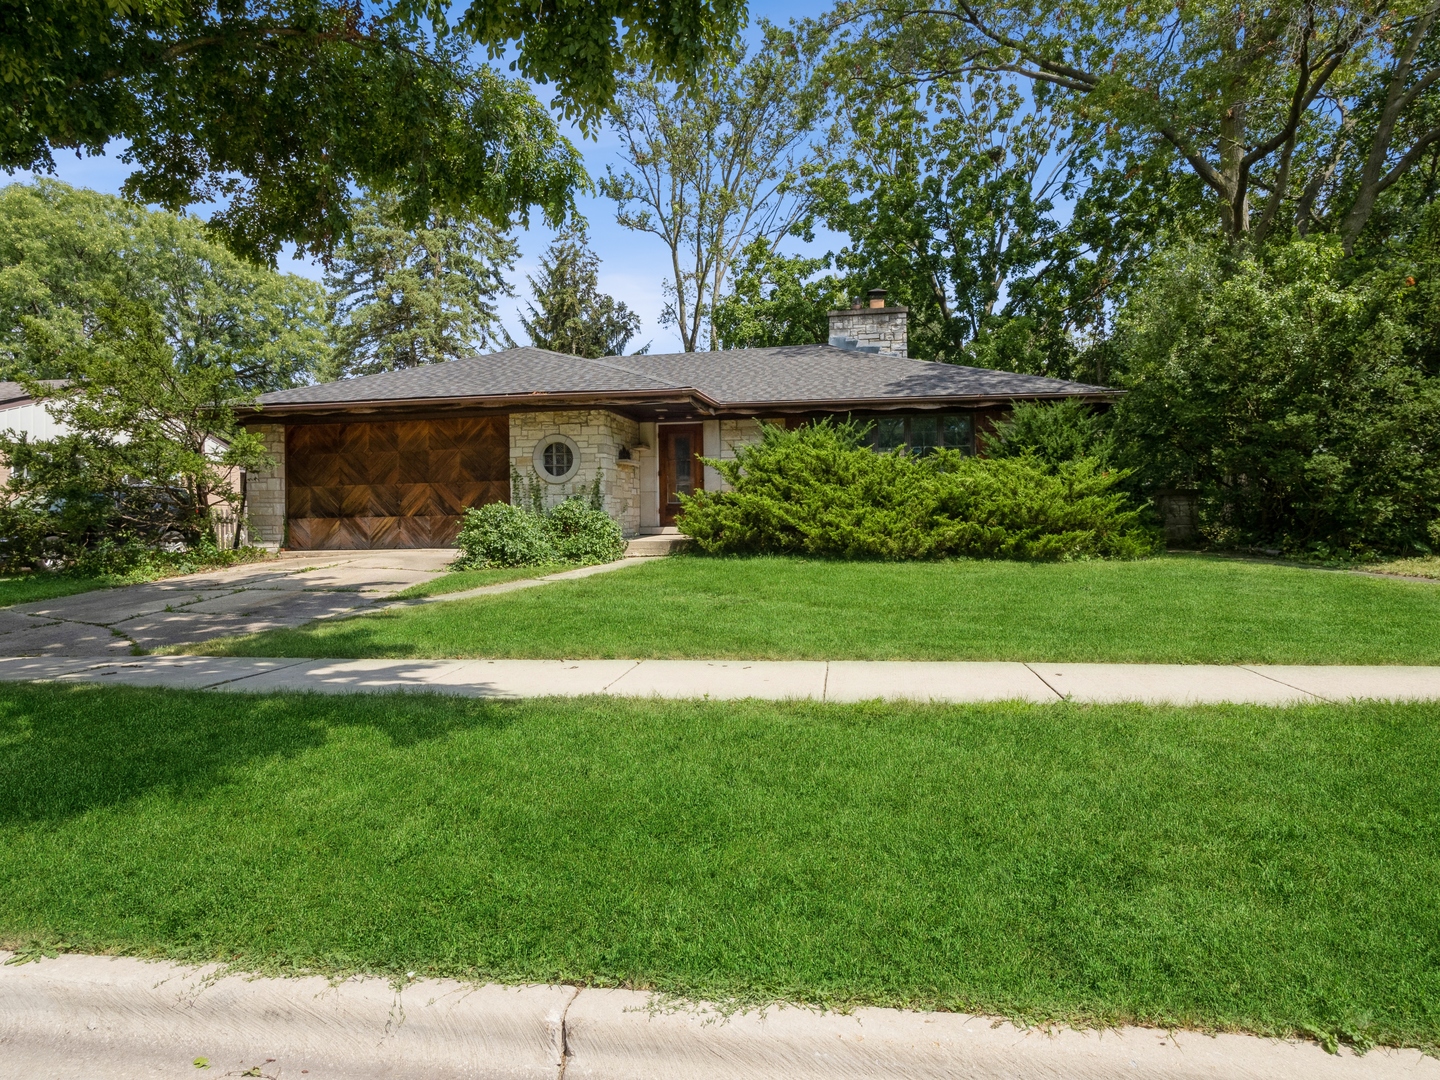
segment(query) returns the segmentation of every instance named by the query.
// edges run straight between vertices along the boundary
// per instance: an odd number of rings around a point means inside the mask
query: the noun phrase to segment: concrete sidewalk
[[[0,657],[0,680],[79,682],[255,692],[308,690],[333,693],[411,690],[503,699],[600,694],[628,697],[853,701],[885,699],[951,702],[1018,700],[1042,703],[1066,700],[1089,703],[1131,702],[1189,704],[1226,702],[1271,705],[1362,699],[1406,701],[1440,700],[1440,667],[1150,665],[984,662],[825,661],[550,660],[326,660],[177,656],[109,660],[50,657]]]
[[[640,992],[553,986],[471,985],[449,980],[407,980],[399,987],[381,979],[255,978],[132,959],[66,955],[0,968],[0,1075],[31,1080],[119,1080],[187,1076],[248,1076],[316,1080],[480,1080],[526,1078],[553,1080],[808,1080],[917,1078],[1109,1080],[1118,1076],[1188,1080],[1387,1080],[1391,1078],[1440,1078],[1440,1062],[1412,1050],[1328,1054],[1315,1043],[1138,1028],[1101,1031],[1023,1029],[985,1017],[866,1008],[845,1015],[781,1006],[726,1015],[706,1006],[655,1000]]]

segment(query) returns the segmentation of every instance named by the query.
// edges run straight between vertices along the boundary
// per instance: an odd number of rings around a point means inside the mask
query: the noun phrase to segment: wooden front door
[[[453,545],[465,508],[509,499],[509,419],[504,415],[474,418],[291,425],[287,430],[286,454],[288,545],[298,549],[441,547]]]
[[[703,466],[700,461],[703,445],[703,426],[699,424],[667,425],[659,427],[660,518],[663,526],[673,526],[681,508],[678,495],[689,495],[703,489]]]

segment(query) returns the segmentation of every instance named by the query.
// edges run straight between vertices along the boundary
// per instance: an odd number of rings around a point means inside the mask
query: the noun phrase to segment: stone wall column
[[[286,541],[285,438],[285,427],[281,424],[251,425],[248,429],[262,438],[266,452],[273,462],[266,468],[248,470],[246,478],[246,508],[249,534],[252,545],[277,550]]]

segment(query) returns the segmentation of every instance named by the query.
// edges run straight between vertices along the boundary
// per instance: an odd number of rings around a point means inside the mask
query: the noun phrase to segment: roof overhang
[[[345,418],[383,419],[607,408],[643,420],[703,417],[729,418],[826,413],[975,409],[1007,405],[1017,401],[1077,400],[1098,404],[1116,401],[1124,391],[1001,393],[899,397],[764,400],[741,402],[718,402],[694,387],[662,390],[573,393],[539,391],[516,395],[492,395],[442,398],[430,397],[332,402],[292,402],[238,407],[237,416],[241,423],[256,424],[274,421],[293,423],[332,423]]]

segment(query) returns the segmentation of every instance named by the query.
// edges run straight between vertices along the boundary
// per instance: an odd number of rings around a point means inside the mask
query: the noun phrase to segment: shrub
[[[825,422],[790,431],[767,426],[760,444],[743,449],[734,461],[709,461],[733,488],[727,492],[701,492],[684,499],[679,527],[710,553],[792,553],[847,558],[912,559],[957,556],[1056,559],[1145,556],[1160,549],[1156,532],[1142,524],[1141,514],[1115,486],[1125,474],[1105,471],[1093,458],[1063,463],[1052,469],[1032,457],[984,459],[944,450],[919,459],[900,452],[878,454],[857,445],[854,428]]]
[[[1031,456],[1052,467],[1088,457],[1107,464],[1113,455],[1113,441],[1108,428],[1108,417],[1090,405],[1072,400],[1057,402],[1016,403],[1007,419],[996,424],[992,432],[981,437],[982,450],[990,458]]]
[[[548,512],[543,509],[543,495],[532,486],[528,492],[517,476],[512,478],[513,489],[529,506],[495,503],[467,510],[457,541],[461,554],[454,564],[457,568],[528,566],[560,561],[585,564],[608,562],[621,557],[626,543],[619,525],[600,508],[599,478],[587,497],[572,496]]]
[[[614,561],[624,553],[626,544],[619,525],[603,511],[578,498],[572,498],[564,501],[546,516],[545,525],[555,551],[563,561],[581,563],[600,563]]]
[[[507,567],[536,565],[557,560],[557,553],[545,526],[545,519],[524,508],[498,502],[466,510],[457,543],[461,553],[455,564],[457,568]]]

